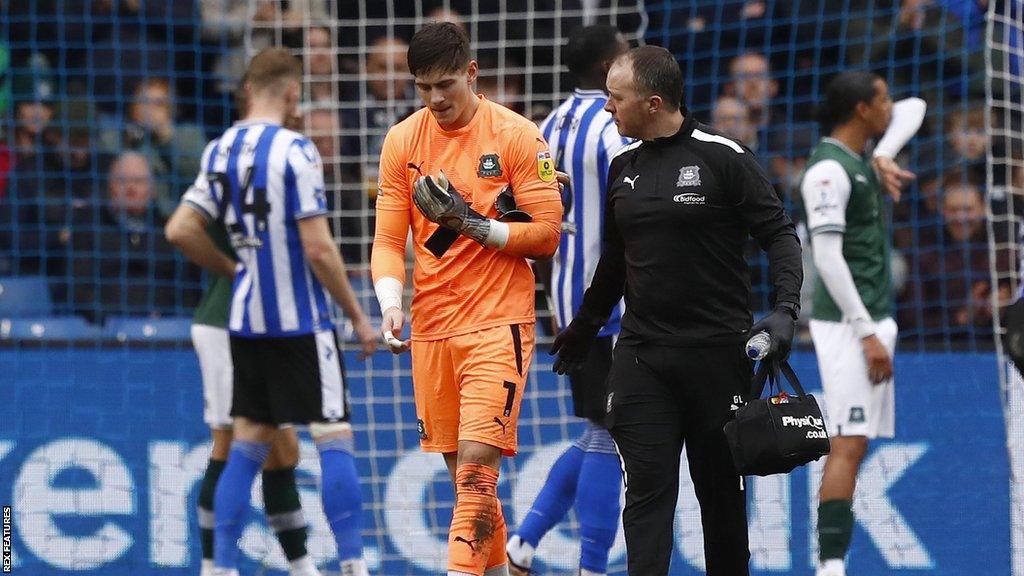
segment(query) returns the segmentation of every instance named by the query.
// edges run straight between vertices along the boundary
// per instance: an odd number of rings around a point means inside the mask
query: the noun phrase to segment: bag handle
[[[766,359],[761,362],[752,380],[751,399],[761,398],[766,380],[769,384],[769,391],[777,388],[782,391],[782,376],[789,381],[791,388],[800,396],[807,395],[788,361],[789,360]]]

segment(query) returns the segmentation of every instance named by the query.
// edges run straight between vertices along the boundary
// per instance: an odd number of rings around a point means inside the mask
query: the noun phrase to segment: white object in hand
[[[401,349],[404,345],[402,341],[394,337],[393,332],[391,331],[385,331],[383,335],[385,343],[390,347],[394,349]]]
[[[770,351],[772,342],[771,337],[766,331],[761,331],[750,338],[746,344],[746,355],[752,360],[759,361],[765,358]]]

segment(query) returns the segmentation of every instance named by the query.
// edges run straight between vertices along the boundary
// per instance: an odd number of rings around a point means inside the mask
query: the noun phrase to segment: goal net
[[[1018,2],[991,3],[988,9],[986,75],[989,79],[986,95],[986,131],[991,137],[986,151],[987,185],[992,192],[989,197],[989,242],[991,251],[993,284],[1008,285],[1007,295],[994,295],[993,306],[1004,306],[1020,296],[1021,283],[1020,246],[1023,240],[1024,195],[1024,87],[1024,10]],[[1007,426],[1008,450],[1010,458],[1011,514],[1014,521],[1011,534],[1013,551],[1012,564],[1013,574],[1024,574],[1024,382],[1019,368],[1013,365],[1004,352],[1001,339],[995,341],[1000,368],[999,372]],[[1009,266],[998,265],[998,254],[1004,251],[1017,253],[1019,257],[1009,261]],[[999,315],[994,315],[995,333],[1002,336],[1006,329]]]

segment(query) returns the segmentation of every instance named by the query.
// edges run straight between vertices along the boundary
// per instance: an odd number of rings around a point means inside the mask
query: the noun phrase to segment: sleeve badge
[[[555,178],[554,164],[549,151],[545,150],[537,153],[537,172],[540,179],[545,182],[552,182]]]

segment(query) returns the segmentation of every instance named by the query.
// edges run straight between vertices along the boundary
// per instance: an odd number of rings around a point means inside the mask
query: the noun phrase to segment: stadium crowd
[[[359,3],[328,0],[199,0],[176,2],[137,0],[41,0],[34,2],[4,2],[0,57],[7,81],[0,89],[4,139],[0,140],[0,276],[46,276],[58,314],[76,314],[98,323],[111,316],[187,316],[199,297],[200,273],[173,252],[162,233],[163,225],[197,171],[203,144],[238,117],[233,96],[245,66],[245,51],[280,42],[302,53],[307,75],[303,124],[324,159],[328,195],[344,257],[354,270],[365,270],[372,234],[377,162],[386,130],[419,106],[405,56],[416,21],[451,20],[466,26],[485,72],[478,80],[478,91],[539,122],[570,87],[556,67],[560,37],[584,22],[613,21],[630,39],[664,46],[677,55],[686,73],[686,105],[698,116],[754,149],[797,221],[802,210],[795,186],[818,133],[812,110],[826,79],[840,69],[866,67],[886,74],[895,97],[917,95],[928,101],[927,123],[903,155],[918,179],[892,209],[897,312],[905,344],[986,347],[992,334],[991,291],[1009,297],[1009,285],[991,286],[985,204],[1024,190],[1024,170],[986,186],[985,25],[983,2],[955,0],[818,1],[795,3],[754,0],[691,3],[674,9],[669,2],[514,0],[500,3],[505,15],[470,0]],[[751,243],[753,310],[768,310],[767,266]],[[992,156],[1021,158],[1024,146],[996,147]],[[1008,248],[997,251],[997,266],[1008,268],[1018,256]],[[992,125],[1019,125],[1019,118],[991,118]],[[1009,234],[997,240],[1006,247],[1017,243]]]

